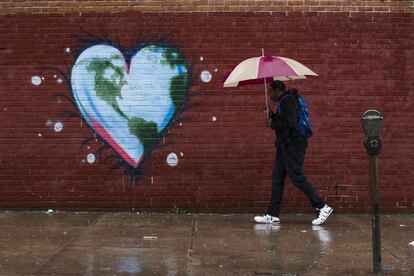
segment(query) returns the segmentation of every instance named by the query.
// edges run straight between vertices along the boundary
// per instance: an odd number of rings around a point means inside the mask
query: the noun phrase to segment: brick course
[[[362,144],[361,114],[370,107],[380,110],[385,118],[383,134],[384,148],[379,157],[381,197],[383,211],[414,211],[413,171],[414,135],[413,118],[414,30],[413,1],[303,1],[76,1],[2,1],[0,21],[0,50],[1,56],[0,105],[0,208],[55,208],[61,210],[138,210],[165,211],[177,206],[188,211],[209,212],[260,212],[267,206],[270,195],[270,180],[274,150],[274,134],[265,127],[261,107],[263,100],[263,87],[255,86],[232,89],[220,89],[220,82],[225,72],[245,58],[260,55],[263,47],[266,52],[299,60],[317,72],[320,77],[287,85],[298,87],[309,103],[316,135],[311,138],[306,163],[306,172],[309,179],[338,212],[364,212],[370,209],[368,158]],[[78,54],[87,47],[103,40],[119,44],[121,50],[133,50],[139,43],[162,42],[180,47],[191,65],[192,73],[191,97],[180,117],[160,141],[160,145],[140,169],[143,174],[133,174],[128,166],[110,170],[116,162],[111,148],[104,149],[96,164],[85,163],[87,153],[95,153],[106,144],[80,117],[65,116],[65,111],[79,113],[70,100],[70,84],[65,81]],[[308,202],[300,192],[288,183],[285,192],[283,211],[311,211]],[[169,167],[165,160],[170,152],[178,153],[179,161],[178,167]],[[202,70],[210,70],[213,80],[206,84],[199,79]],[[49,122],[63,122],[64,130],[55,133]],[[40,86],[33,86],[31,76],[45,77]],[[56,77],[62,77],[63,83],[57,83]]]
[[[47,1],[43,0],[33,1],[11,1],[1,0],[0,5],[1,9],[0,13],[53,13],[88,12],[107,12],[111,13],[116,12],[134,11],[147,12],[351,12],[369,12],[380,13],[384,12],[413,13],[414,7],[414,2],[410,0],[271,0],[194,0],[156,1],[152,0],[116,1]]]

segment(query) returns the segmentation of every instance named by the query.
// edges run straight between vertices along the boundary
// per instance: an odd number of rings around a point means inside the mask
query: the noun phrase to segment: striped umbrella
[[[300,79],[305,79],[309,76],[318,76],[317,74],[302,64],[294,60],[284,57],[266,55],[268,56],[261,55],[263,56],[250,58],[243,61],[231,70],[225,77],[222,83],[223,87],[235,87],[252,84],[265,84],[266,107],[268,106],[267,87],[266,83],[269,83],[274,80],[283,80],[281,81]]]

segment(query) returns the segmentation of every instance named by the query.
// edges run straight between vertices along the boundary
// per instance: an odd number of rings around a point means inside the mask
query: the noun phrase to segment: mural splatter
[[[137,168],[141,163],[152,151],[175,117],[181,110],[186,99],[190,81],[190,73],[184,56],[178,49],[168,46],[152,44],[147,45],[137,50],[128,63],[122,53],[115,47],[104,44],[98,44],[85,49],[77,58],[71,72],[71,78],[70,82],[74,101],[87,123],[133,168]]]

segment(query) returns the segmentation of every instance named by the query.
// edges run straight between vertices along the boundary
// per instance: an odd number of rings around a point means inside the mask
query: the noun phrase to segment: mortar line
[[[70,244],[81,237],[82,235],[93,227],[106,216],[108,215],[106,213],[96,218],[90,225],[86,226],[84,230],[80,232],[77,236],[74,237],[59,248],[57,250],[55,253],[51,254],[51,256],[46,259],[40,266],[39,264],[39,268],[35,269],[32,273],[35,274],[39,273],[40,270],[54,257],[60,253],[65,249],[67,248],[69,244]]]

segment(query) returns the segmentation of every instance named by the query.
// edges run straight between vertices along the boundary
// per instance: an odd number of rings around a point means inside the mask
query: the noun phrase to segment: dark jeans
[[[307,145],[292,152],[285,152],[284,150],[278,149],[276,154],[275,163],[272,175],[272,189],[271,204],[266,213],[273,216],[279,216],[280,210],[280,206],[282,199],[286,176],[288,176],[293,184],[307,196],[314,208],[322,208],[325,204],[324,200],[317,194],[311,184],[309,183],[304,175],[304,161]]]

